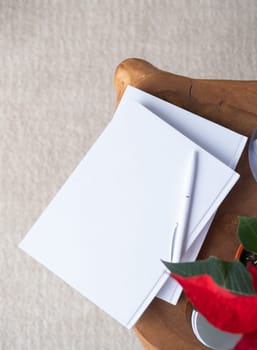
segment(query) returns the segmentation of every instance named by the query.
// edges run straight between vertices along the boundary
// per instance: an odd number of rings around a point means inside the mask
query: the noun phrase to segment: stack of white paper
[[[144,106],[189,138],[227,165],[233,169],[235,169],[247,141],[247,137],[241,135],[217,124],[156,97],[130,86],[125,91],[124,98],[136,101]],[[176,304],[181,294],[182,289],[178,283],[170,277],[156,296],[172,304]],[[184,261],[191,261],[195,260],[200,250],[213,219],[213,216],[198,236],[194,243],[190,246],[188,243],[181,260]]]
[[[160,260],[170,260],[172,235],[178,213],[178,204],[184,173],[187,166],[188,155],[195,149],[198,154],[197,175],[195,181],[193,201],[191,210],[184,256],[194,259],[200,248],[212,218],[219,206],[240,176],[230,168],[236,165],[245,144],[246,138],[231,131],[169,104],[134,88],[128,87],[111,122],[63,186],[20,244],[21,248],[60,277],[69,284],[128,328],[133,326],[157,293],[163,298],[175,303],[180,292],[175,285],[165,284],[170,275]]]

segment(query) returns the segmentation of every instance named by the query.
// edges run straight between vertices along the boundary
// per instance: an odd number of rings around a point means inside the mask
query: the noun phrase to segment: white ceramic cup
[[[240,340],[241,336],[240,334],[234,334],[222,331],[218,329],[213,326],[199,313],[197,311],[193,310],[191,318],[191,322],[193,331],[197,339],[203,344],[207,347],[212,349],[219,350],[232,350],[239,340]]]

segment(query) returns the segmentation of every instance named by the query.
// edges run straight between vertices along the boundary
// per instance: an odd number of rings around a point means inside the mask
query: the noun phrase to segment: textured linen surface
[[[0,350],[138,350],[142,348],[133,331],[126,330],[54,275],[17,248],[18,244],[112,117],[115,103],[115,94],[113,86],[113,74],[116,66],[125,58],[138,57],[148,60],[162,69],[197,78],[257,79],[257,2],[253,0],[104,0],[100,1],[92,0],[0,0],[0,9],[0,218]]]

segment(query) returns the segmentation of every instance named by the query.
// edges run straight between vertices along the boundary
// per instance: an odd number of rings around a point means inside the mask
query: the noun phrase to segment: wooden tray
[[[257,125],[257,81],[236,81],[191,79],[160,70],[144,60],[132,58],[121,62],[116,69],[114,79],[118,104],[127,85],[131,85],[154,95],[245,135],[250,136],[251,132]],[[237,216],[257,216],[257,184],[252,177],[249,166],[246,148],[239,162],[237,169],[241,176],[239,181],[219,209],[200,253],[199,258],[205,258],[214,255],[227,260],[233,259],[238,243],[236,235]],[[173,306],[156,298],[142,316],[134,328],[145,349],[150,350],[186,350],[207,349],[197,341],[192,332],[190,322],[191,306],[183,294],[177,306]]]

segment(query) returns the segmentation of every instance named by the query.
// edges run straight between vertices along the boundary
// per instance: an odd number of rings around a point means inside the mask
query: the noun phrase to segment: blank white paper
[[[177,207],[188,156],[194,149],[198,150],[198,165],[192,212],[190,219],[188,243],[193,242],[236,182],[239,175],[168,124],[138,103],[123,99],[110,123],[31,229],[20,245],[22,249],[53,272],[86,297],[128,328],[132,327],[169,277],[161,261],[169,259],[171,244],[171,236],[177,217]]]

